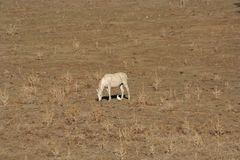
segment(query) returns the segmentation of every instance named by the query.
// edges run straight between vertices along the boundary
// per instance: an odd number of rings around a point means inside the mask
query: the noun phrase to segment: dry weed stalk
[[[152,143],[152,146],[151,144],[149,150],[151,155],[154,155],[155,153],[155,147]]]
[[[232,89],[229,83],[230,82],[225,82],[224,85],[226,88],[227,89]]]
[[[125,60],[124,59],[123,64],[125,69],[129,68],[128,67],[128,62]]]
[[[55,159],[59,159],[60,153],[59,147],[55,146],[52,150],[53,151],[51,151]]]
[[[182,8],[186,6],[186,1],[188,0],[179,0],[179,6]]]
[[[9,96],[6,90],[6,88],[2,91],[1,89],[0,92],[0,100],[4,107],[5,106],[8,104]]]
[[[137,156],[139,156],[140,148],[140,146],[139,145],[135,145],[135,152]]]
[[[137,103],[139,104],[143,104],[141,105],[145,106],[147,101],[147,96],[145,92],[144,86],[143,85],[142,89],[138,94],[137,99]]]
[[[196,131],[195,134],[192,138],[193,138],[193,142],[194,146],[200,147],[203,146],[203,140],[201,136],[202,135],[199,135]]]
[[[215,137],[216,136],[220,136],[224,134],[224,129],[222,125],[221,126],[220,121],[218,117],[216,125],[215,125],[213,130],[214,132]]]
[[[75,90],[77,93],[79,89],[79,85],[77,81],[74,83]]]
[[[165,98],[161,96],[159,97],[160,101],[160,105],[163,105],[165,101]]]
[[[113,55],[112,54],[112,47],[107,47],[106,45],[105,49],[105,53],[109,56]]]
[[[131,127],[131,132],[136,133],[142,133],[144,129],[144,127],[141,123],[140,125],[140,121],[139,123],[137,118],[135,117],[137,116],[134,116],[133,121],[133,125]]]
[[[127,153],[125,148],[124,147],[122,140],[120,140],[120,144],[119,148],[115,150],[115,156],[120,160],[124,160]]]
[[[188,120],[187,119],[186,117],[182,125],[182,130],[184,134],[189,134],[191,131],[190,124]]]
[[[73,44],[74,51],[78,51],[80,47],[80,42],[76,40],[74,40],[72,46]]]
[[[152,85],[156,92],[157,91],[159,90],[159,86],[161,81],[157,73],[155,73],[153,85]]]
[[[202,93],[202,89],[199,87],[197,87],[195,91],[195,92],[197,96],[197,99],[199,102],[201,94]]]
[[[31,86],[36,86],[39,82],[40,80],[38,76],[34,74],[30,74],[27,78],[28,84]]]
[[[65,98],[65,96],[66,94],[64,89],[55,87],[53,88],[52,89],[51,87],[50,92],[53,98],[55,103],[62,104]]]
[[[176,98],[176,89],[174,89],[170,88],[168,94],[169,99],[174,98]]]
[[[72,83],[73,79],[73,77],[71,73],[70,74],[68,70],[67,73],[62,75],[62,77],[64,80],[68,85]]]
[[[54,112],[50,111],[49,110],[46,106],[46,110],[42,117],[43,119],[43,123],[47,125],[48,128],[51,124],[52,124],[54,115]]]
[[[172,138],[171,138],[169,143],[165,152],[169,154],[173,152],[174,148],[174,146]]]
[[[131,128],[125,127],[121,129],[119,127],[119,135],[120,139],[128,139],[130,136],[130,129]]]
[[[217,86],[215,86],[213,92],[214,97],[217,99],[219,99],[219,98],[221,94],[222,93],[220,89],[219,90]]]
[[[95,47],[98,48],[99,48],[99,42],[97,40],[95,43]]]
[[[148,144],[149,150],[150,155],[154,156],[156,152],[156,149],[154,143],[153,144],[154,140],[153,138],[154,136],[154,132],[156,128],[156,126],[154,123],[149,129],[149,131],[145,133],[146,137],[146,140],[149,145]]]
[[[191,97],[191,89],[192,85],[189,81],[188,83],[185,83],[184,86],[184,93],[185,99],[189,100]]]
[[[7,34],[12,36],[13,35],[17,33],[17,29],[15,25],[11,24],[10,24],[7,29],[6,32]]]

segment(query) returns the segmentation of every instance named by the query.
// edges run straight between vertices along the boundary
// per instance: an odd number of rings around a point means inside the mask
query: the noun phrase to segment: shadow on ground
[[[108,100],[109,98],[109,96],[104,96],[103,95],[102,100]],[[112,94],[111,99],[117,99],[117,96],[119,95],[113,95]],[[124,94],[124,99],[129,99],[125,96]],[[98,101],[98,99],[95,100]],[[120,98],[120,95],[119,96]]]

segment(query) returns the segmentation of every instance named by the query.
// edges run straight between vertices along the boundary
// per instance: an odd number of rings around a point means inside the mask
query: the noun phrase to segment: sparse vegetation
[[[99,160],[167,160],[179,159],[190,160],[238,160],[240,147],[239,108],[240,83],[239,70],[240,4],[239,0],[150,0],[146,1],[126,0],[106,0],[102,1],[92,0],[85,1],[69,0],[54,1],[48,0],[33,1],[21,0],[1,0],[0,5],[0,159],[23,159],[76,160],[80,159]],[[124,98],[120,101],[121,90],[113,87],[111,91],[112,99],[107,103],[108,95],[105,90],[102,94],[103,101],[97,101],[98,96],[95,90],[99,87],[99,82],[105,73],[125,72],[129,76],[128,85],[131,91],[131,99],[127,100],[127,91],[124,92]]]

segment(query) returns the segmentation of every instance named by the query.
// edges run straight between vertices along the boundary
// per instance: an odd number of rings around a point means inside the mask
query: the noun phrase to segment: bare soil
[[[0,160],[35,160],[50,159],[77,160],[81,159],[88,160],[179,160],[240,160],[240,18],[240,0],[81,0],[0,0]],[[96,90],[100,78],[106,73],[114,73],[119,71],[128,73],[131,96],[131,100],[125,99],[121,101],[116,100],[116,95],[121,93],[118,88],[113,89],[113,99],[109,102],[105,99],[101,102],[96,101]]]

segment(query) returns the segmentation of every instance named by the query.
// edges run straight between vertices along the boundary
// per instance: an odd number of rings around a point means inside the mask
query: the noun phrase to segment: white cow
[[[126,73],[120,72],[112,74],[105,74],[101,80],[100,80],[98,89],[96,89],[97,91],[98,100],[101,101],[102,99],[102,93],[105,88],[107,88],[108,93],[109,97],[109,102],[111,99],[111,87],[120,87],[121,93],[121,98],[120,98],[117,96],[118,99],[121,100],[123,99],[124,91],[124,86],[127,90],[128,94],[128,98],[130,101],[130,95],[129,88],[127,82],[128,77],[127,77]]]

